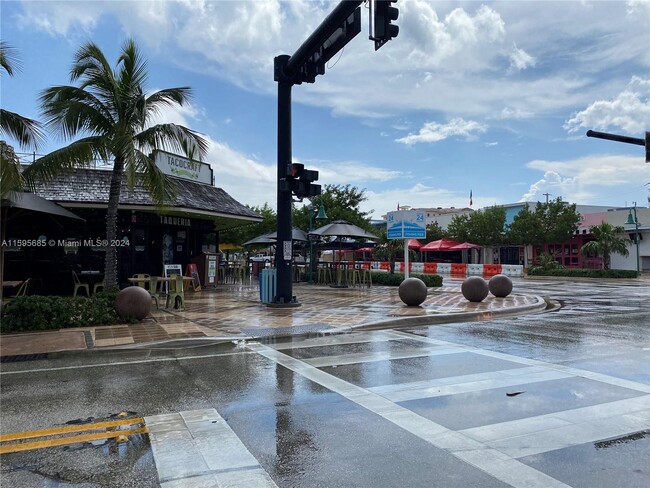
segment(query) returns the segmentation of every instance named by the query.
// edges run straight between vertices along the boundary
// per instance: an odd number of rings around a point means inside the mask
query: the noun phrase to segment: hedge
[[[82,327],[97,325],[108,325],[133,321],[120,318],[114,308],[117,292],[98,292],[90,298],[82,297],[77,298],[56,296],[27,296],[17,297],[3,306],[0,327],[0,332],[13,332]]]
[[[528,270],[528,276],[548,276],[571,277],[600,278],[636,278],[638,273],[634,270],[609,269],[611,270],[598,269],[564,268],[547,269],[540,267],[533,267]]]
[[[395,286],[399,286],[405,278],[404,279],[404,274],[400,273],[376,272],[371,272],[372,282],[377,285]],[[442,278],[440,275],[422,274],[410,273],[409,276],[413,278],[418,278],[424,282],[427,287],[438,287],[442,286]]]

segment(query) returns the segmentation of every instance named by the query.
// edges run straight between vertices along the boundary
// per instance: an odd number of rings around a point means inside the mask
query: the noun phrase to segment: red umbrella
[[[356,248],[355,252],[360,253],[373,252],[374,250],[373,248],[369,247],[365,247],[357,249]]]
[[[457,245],[450,248],[448,249],[451,250],[457,250],[474,249],[481,248],[482,246],[466,242]]]
[[[439,240],[430,242],[426,244],[419,249],[421,251],[445,251],[449,250],[454,246],[462,244],[453,240],[443,238]]]
[[[416,250],[416,251],[421,249],[423,245],[416,239],[409,239],[408,242],[408,249],[412,250]]]

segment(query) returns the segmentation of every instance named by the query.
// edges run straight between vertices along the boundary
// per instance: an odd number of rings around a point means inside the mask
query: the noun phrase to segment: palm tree
[[[0,133],[4,136],[12,137],[18,141],[21,147],[32,147],[36,150],[43,138],[39,122],[4,109],[0,108]],[[13,147],[1,140],[2,148],[0,156],[0,198],[7,198],[12,193],[22,191],[25,185],[24,179],[21,173],[19,160],[16,156]],[[20,63],[14,48],[5,42],[0,40],[0,66],[9,76],[13,76],[20,68]]]
[[[154,149],[181,151],[190,158],[202,159],[207,152],[208,144],[198,133],[182,126],[170,123],[151,125],[152,118],[165,106],[183,105],[189,102],[191,94],[190,87],[169,88],[146,95],[144,85],[147,78],[147,66],[133,40],[127,40],[123,45],[114,71],[98,46],[91,42],[84,44],[75,54],[70,77],[72,83],[79,81],[79,86],[55,86],[45,90],[40,98],[47,126],[57,130],[68,141],[78,135],[83,137],[45,156],[30,166],[28,170],[35,178],[46,181],[62,171],[81,166],[87,166],[96,158],[113,160],[113,166],[106,217],[106,238],[109,243],[117,239],[117,217],[121,184],[125,178],[131,187],[139,180],[150,194],[154,203],[160,207],[173,198],[174,185],[156,166],[151,154]],[[115,247],[108,245],[106,249],[104,284],[106,290],[117,287],[117,253]]]
[[[590,232],[594,236],[595,240],[587,243],[582,246],[581,251],[583,255],[595,255],[603,257],[603,265],[606,270],[610,269],[611,258],[610,257],[612,253],[620,254],[624,256],[628,256],[629,252],[627,248],[627,240],[618,236],[618,234],[624,233],[625,229],[621,226],[613,226],[604,220],[601,224],[591,227]]]

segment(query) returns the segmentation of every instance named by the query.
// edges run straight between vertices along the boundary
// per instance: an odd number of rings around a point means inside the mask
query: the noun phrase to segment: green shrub
[[[0,321],[0,332],[7,332],[45,330],[115,324],[124,322],[116,313],[114,305],[117,292],[100,292],[90,298],[82,297],[77,298],[54,296],[28,296],[18,297],[5,305],[2,311],[2,317]]]
[[[567,268],[553,269],[546,269],[542,267],[533,267],[528,270],[528,275],[533,276],[549,276],[572,277],[599,278],[603,279],[612,278],[636,278],[638,273],[634,270],[630,270],[610,269],[611,270],[597,269]]]
[[[403,273],[371,272],[373,284],[389,286],[399,286],[405,278]],[[427,287],[438,287],[442,286],[442,278],[440,275],[420,274],[412,273],[408,276],[421,279]]]

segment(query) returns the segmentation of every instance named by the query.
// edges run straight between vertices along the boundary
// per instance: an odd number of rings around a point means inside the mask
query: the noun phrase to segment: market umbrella
[[[466,242],[463,242],[463,243],[453,246],[447,250],[458,250],[477,249],[483,247],[479,245]]]
[[[337,220],[312,231],[308,234],[312,235],[316,235],[324,237],[327,236],[346,237],[364,239],[376,240],[378,237],[355,225],[343,220]]]
[[[304,242],[308,241],[308,238],[307,233],[300,229],[296,227],[292,228],[292,241],[300,241]],[[269,234],[267,234],[275,240],[277,240],[277,232],[273,232]]]
[[[451,248],[457,245],[459,245],[462,243],[452,240],[443,238],[439,240],[430,242],[426,244],[419,249],[421,251],[446,251],[451,250]]]
[[[418,251],[416,250],[420,250],[423,245],[416,239],[409,239],[408,242],[408,249]]]
[[[255,245],[272,245],[276,243],[276,239],[275,236],[271,236],[271,233],[267,233],[256,237],[248,241],[243,244],[244,246]]]
[[[10,197],[2,200],[1,205],[3,208],[14,209],[14,214],[9,218],[15,218],[19,212],[28,211],[43,213],[60,217],[81,220],[83,221],[84,219],[64,208],[33,193],[19,193],[10,194]]]

